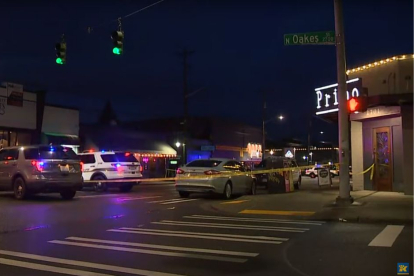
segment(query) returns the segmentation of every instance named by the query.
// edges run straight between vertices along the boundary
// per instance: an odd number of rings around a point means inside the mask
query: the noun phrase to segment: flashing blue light
[[[51,147],[50,150],[52,152],[54,152],[54,148]]]
[[[121,164],[117,163],[116,166],[117,168],[121,166]]]
[[[104,150],[100,151],[103,153],[106,151]]]
[[[43,166],[44,164],[44,162],[39,162],[39,166]]]

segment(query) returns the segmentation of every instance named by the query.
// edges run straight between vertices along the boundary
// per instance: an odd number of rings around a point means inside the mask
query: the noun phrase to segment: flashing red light
[[[140,171],[142,174],[143,170],[143,166],[140,166]]]
[[[175,173],[180,174],[184,174],[185,172],[185,171],[181,169],[177,169],[177,172]]]
[[[210,170],[203,172],[207,175],[216,175],[220,174],[220,172],[215,170]]]
[[[130,153],[128,152],[126,153],[125,154],[126,157],[130,156]]]
[[[358,108],[359,102],[354,98],[353,98],[349,100],[349,109],[352,113],[353,112],[357,111],[357,106]]]
[[[91,149],[88,151],[91,153],[93,153],[93,150]]]
[[[82,162],[80,162],[81,171],[83,172],[84,168],[84,163]]]
[[[44,162],[41,162],[33,160],[34,161],[31,161],[32,166],[33,166],[40,172],[42,172],[44,168],[44,166],[43,168]]]

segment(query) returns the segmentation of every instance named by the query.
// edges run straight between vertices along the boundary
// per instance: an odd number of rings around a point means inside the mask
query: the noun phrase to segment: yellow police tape
[[[370,167],[363,171],[358,173],[354,173],[350,172],[350,175],[354,176],[355,175],[361,175],[369,172],[370,171],[371,171],[370,176],[370,180],[372,180],[374,176],[375,168],[375,163],[373,163]],[[380,164],[380,166],[389,166],[385,164],[384,164]],[[340,164],[338,163],[335,164],[338,168]]]
[[[278,173],[290,171],[295,170],[302,170],[314,167],[314,165],[310,165],[308,166],[304,166],[285,168],[254,171],[249,171],[236,173],[227,171],[221,172],[217,175],[194,175],[186,176],[184,175],[179,177],[180,180],[184,179],[188,180],[193,179],[199,179],[208,177],[211,178],[229,177],[249,174],[253,175],[260,174],[265,174]],[[85,180],[84,183],[104,183],[109,182],[113,183],[132,182],[153,182],[170,181],[174,181],[178,179],[178,177],[171,177],[167,178],[131,178],[111,180]],[[327,164],[319,166],[329,166]]]

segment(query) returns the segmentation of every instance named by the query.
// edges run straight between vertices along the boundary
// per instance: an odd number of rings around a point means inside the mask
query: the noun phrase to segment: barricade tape
[[[358,173],[354,173],[350,172],[350,175],[354,176],[355,175],[361,175],[369,172],[370,171],[371,171],[370,176],[370,180],[372,180],[374,176],[375,168],[375,163],[373,163],[370,167],[363,171]],[[387,167],[390,165],[384,164],[379,164],[379,166],[383,166]],[[334,164],[338,167],[340,166],[340,163],[338,163]]]
[[[202,175],[198,176],[196,175],[190,176],[186,176],[163,178],[131,178],[111,180],[85,180],[84,183],[105,183],[109,182],[113,183],[132,182],[152,182],[171,181],[175,181],[178,179],[182,180],[183,179],[189,180],[193,179],[212,178],[228,177],[244,175],[249,174],[253,175],[262,174],[268,174],[286,172],[294,170],[298,170],[302,171],[302,170],[314,167],[314,165],[307,166],[302,166],[285,168],[273,169],[253,171],[249,171],[237,173],[227,172],[222,172],[217,175]],[[328,166],[327,165],[320,165],[322,166]]]

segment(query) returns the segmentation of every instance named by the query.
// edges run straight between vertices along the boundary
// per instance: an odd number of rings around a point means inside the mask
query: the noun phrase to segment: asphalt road
[[[249,215],[241,218],[218,213],[209,207],[211,202],[223,201],[219,198],[202,196],[196,196],[183,200],[178,197],[172,184],[154,184],[135,187],[131,193],[122,194],[115,192],[101,193],[81,191],[73,201],[62,201],[58,195],[40,195],[23,202],[14,200],[9,193],[0,193],[0,275],[22,275],[26,276],[71,275],[87,276],[110,275],[145,275],[158,276],[181,275],[198,276],[225,275],[316,275],[397,275],[397,263],[413,263],[413,226],[404,226],[390,247],[367,246],[386,228],[386,224],[362,224],[317,222],[298,220],[280,221],[268,216],[264,222],[262,217]],[[382,234],[382,240],[392,240],[392,234]]]

